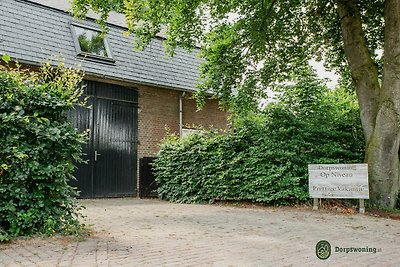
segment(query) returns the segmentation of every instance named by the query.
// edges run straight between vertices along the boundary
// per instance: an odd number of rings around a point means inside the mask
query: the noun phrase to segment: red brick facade
[[[191,94],[186,94],[183,103],[183,123],[184,127],[188,125],[202,126],[208,128],[225,129],[227,126],[227,112],[221,111],[219,108],[219,101],[214,99],[208,99],[205,105],[201,111],[197,111],[196,105],[196,101],[193,99]]]
[[[138,86],[139,96],[138,125],[138,158],[155,156],[159,149],[160,142],[165,136],[167,132],[179,134],[179,99],[183,92],[144,86]],[[218,100],[207,100],[204,108],[200,111],[196,111],[196,105],[195,100],[191,99],[191,94],[185,93],[182,108],[183,125],[189,125],[202,126],[206,128],[213,127],[219,129],[223,129],[227,127],[227,113],[218,109]]]
[[[138,188],[140,188],[140,167],[139,160],[144,157],[155,157],[159,149],[160,143],[167,133],[172,133],[179,134],[180,128],[180,98],[183,92],[179,91],[158,88],[147,86],[138,86],[138,144],[137,148],[138,168],[137,176]],[[186,92],[182,102],[182,122],[183,126],[188,125],[202,126],[208,128],[211,126],[218,129],[225,129],[227,126],[227,113],[222,111],[218,107],[218,100],[207,100],[203,110],[197,112],[195,100],[189,98],[192,95]]]

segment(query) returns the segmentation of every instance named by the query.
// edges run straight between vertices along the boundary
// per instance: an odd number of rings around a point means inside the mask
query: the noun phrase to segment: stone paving
[[[17,241],[6,245],[0,245],[0,266],[353,266],[400,266],[400,221],[372,217],[358,214],[347,215],[293,208],[244,208],[229,206],[190,205],[172,204],[156,200],[143,200],[131,198],[123,199],[102,199],[82,201],[86,208],[86,223],[93,224],[94,235],[82,241],[66,238],[37,238]],[[332,254],[329,259],[322,261],[315,256],[315,244],[321,240],[328,240],[332,247]],[[376,252],[345,253],[335,252],[336,247],[367,247],[371,249],[376,248]]]

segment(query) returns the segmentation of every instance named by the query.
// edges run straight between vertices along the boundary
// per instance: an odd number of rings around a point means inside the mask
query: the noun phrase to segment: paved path
[[[201,205],[188,205],[172,204],[156,200],[121,199],[85,200],[87,223],[94,224],[94,236],[82,241],[59,238],[35,239],[20,241],[4,246],[0,246],[0,266],[353,266],[400,266],[400,221],[378,218],[362,215],[343,215],[302,209],[282,208],[243,208]],[[325,261],[319,260],[315,254],[315,245],[320,240],[328,240],[332,247],[332,255]],[[334,247],[366,247],[378,249],[377,253],[336,253]]]

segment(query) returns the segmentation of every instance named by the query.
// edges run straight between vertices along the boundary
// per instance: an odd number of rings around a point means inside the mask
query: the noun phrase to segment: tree
[[[371,200],[376,205],[394,208],[399,190],[400,96],[400,0],[241,0],[195,0],[191,1],[175,0],[74,0],[74,13],[79,16],[84,16],[89,8],[101,14],[103,23],[110,11],[115,11],[125,14],[129,32],[134,34],[138,45],[143,47],[165,26],[167,30],[166,43],[171,52],[177,46],[191,49],[200,44],[201,54],[205,59],[202,68],[202,79],[197,96],[201,98],[207,90],[213,91],[226,105],[236,96],[244,96],[251,102],[250,96],[257,97],[267,86],[272,87],[303,67],[310,58],[324,59],[326,65],[351,80],[351,85],[357,93],[366,147],[365,160],[369,165]]]

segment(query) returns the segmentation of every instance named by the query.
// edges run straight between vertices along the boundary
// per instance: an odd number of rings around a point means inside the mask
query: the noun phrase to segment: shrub
[[[51,68],[48,63],[37,72],[31,72],[18,69],[10,69],[0,66],[0,195],[0,242],[18,236],[22,236],[36,234],[71,233],[79,230],[78,216],[80,207],[74,198],[77,194],[75,189],[68,185],[68,180],[73,179],[74,163],[80,161],[81,145],[86,138],[73,128],[67,117],[67,113],[76,105],[82,104],[79,98],[83,91],[76,87],[81,80],[81,75],[74,70],[65,68],[61,65],[57,68]]]
[[[356,103],[354,97],[342,90],[331,91],[308,77],[294,85],[286,86],[275,103],[270,104],[264,112],[237,117],[234,122],[234,128],[222,136],[213,131],[203,135],[195,135],[180,139],[175,136],[168,137],[163,143],[154,167],[160,197],[171,201],[191,203],[221,200],[248,201],[281,205],[308,200],[308,178],[307,165],[322,163],[354,163],[363,161],[363,136]]]

